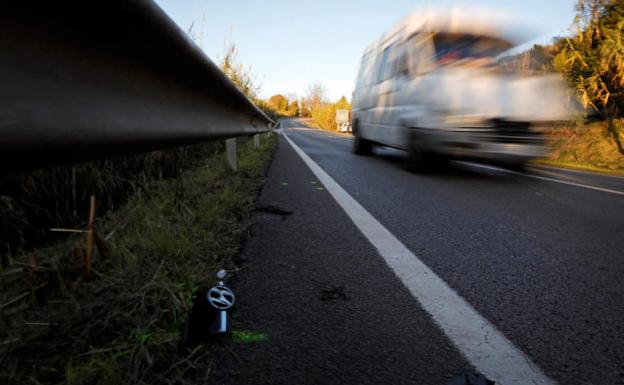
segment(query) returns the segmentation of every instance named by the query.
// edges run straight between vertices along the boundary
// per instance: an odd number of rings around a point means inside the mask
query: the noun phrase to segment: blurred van
[[[562,79],[557,75],[528,76],[506,72],[496,66],[498,58],[523,41],[522,30],[502,15],[485,11],[459,8],[445,11],[431,10],[416,12],[406,18],[368,47],[363,54],[353,96],[352,126],[354,137],[354,153],[367,155],[375,145],[384,145],[409,151],[415,164],[425,167],[442,163],[451,158],[480,160],[520,169],[532,158],[543,156],[546,150],[543,129],[554,121],[567,118],[570,114],[568,98]]]

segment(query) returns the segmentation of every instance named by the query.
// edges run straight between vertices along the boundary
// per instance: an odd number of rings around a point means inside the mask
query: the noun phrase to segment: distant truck
[[[374,145],[384,145],[409,151],[415,164],[426,167],[442,163],[451,158],[482,160],[521,170],[531,158],[543,156],[545,152],[544,128],[554,121],[568,118],[571,112],[566,91],[562,79],[555,75],[533,76],[529,77],[507,73],[496,67],[497,58],[521,42],[521,31],[501,15],[484,11],[458,8],[444,11],[432,10],[416,12],[404,19],[367,48],[363,54],[353,96],[352,125],[354,137],[354,153],[369,154]]]
[[[351,132],[351,125],[350,110],[343,109],[339,109],[337,110],[336,111],[336,117],[337,131],[339,132],[348,133],[346,132]]]

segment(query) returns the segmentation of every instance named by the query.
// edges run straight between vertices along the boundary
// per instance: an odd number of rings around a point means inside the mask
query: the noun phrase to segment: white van
[[[416,12],[406,18],[368,47],[363,54],[353,96],[352,126],[354,137],[354,153],[369,154],[373,146],[379,144],[409,151],[418,164],[428,166],[452,158],[484,160],[520,169],[531,158],[542,156],[545,151],[544,138],[540,130],[550,122],[567,118],[570,113],[568,97],[562,79],[555,75],[529,77],[506,73],[494,66],[498,57],[521,42],[518,33],[519,29],[501,15],[483,11],[458,8],[446,11],[431,10]]]

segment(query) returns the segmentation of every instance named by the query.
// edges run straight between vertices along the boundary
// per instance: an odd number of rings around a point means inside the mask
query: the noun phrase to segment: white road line
[[[593,172],[568,168],[559,168],[539,163],[531,164],[531,168],[532,167],[539,170],[546,170],[564,172],[569,172],[586,176],[595,176],[611,178],[620,179],[624,179],[624,176],[619,175],[615,175],[604,173]],[[565,174],[560,174],[563,175]]]
[[[516,347],[498,330],[419,259],[401,242],[354,199],[331,177],[288,137],[285,130],[284,137],[363,234],[378,251],[381,256],[411,293],[431,316],[448,337],[476,369],[500,385],[552,385],[556,383],[549,378],[521,351]]]
[[[481,168],[499,171],[503,171],[509,173],[531,178],[564,184],[573,186],[583,188],[624,196],[624,192],[600,187],[562,180],[541,176],[523,173],[491,166],[484,165],[480,164],[471,163],[472,166],[480,167]]]
[[[320,129],[316,128],[300,127],[291,127],[288,129],[290,129],[294,131],[307,131],[314,132],[328,138],[342,138],[348,140],[353,140],[353,137],[351,135],[334,132]]]

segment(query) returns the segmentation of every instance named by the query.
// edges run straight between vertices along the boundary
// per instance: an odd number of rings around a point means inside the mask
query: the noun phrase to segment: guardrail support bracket
[[[229,138],[231,139],[226,139],[226,153],[227,161],[231,169],[236,172],[238,170],[237,159],[237,139],[235,138]]]

